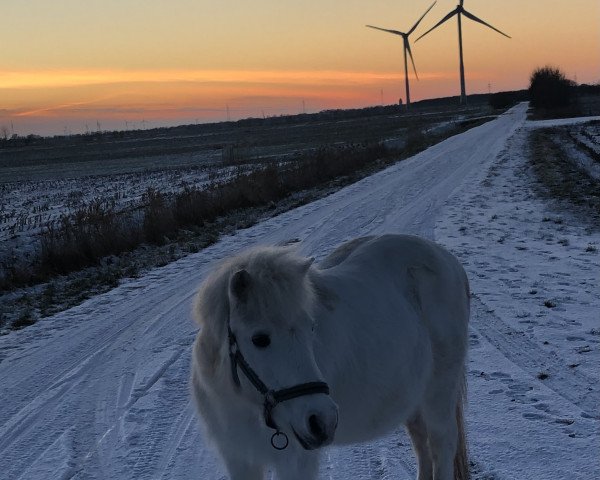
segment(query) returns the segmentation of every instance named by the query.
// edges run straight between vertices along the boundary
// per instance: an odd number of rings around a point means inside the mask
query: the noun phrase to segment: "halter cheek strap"
[[[308,382],[284,389],[276,390],[269,389],[247,362],[239,349],[236,338],[230,327],[228,327],[229,347],[229,352],[232,375],[233,380],[237,387],[241,388],[238,370],[238,365],[246,377],[259,392],[265,397],[264,404],[264,416],[266,425],[270,428],[276,430],[271,439],[271,443],[273,447],[279,450],[283,450],[287,447],[289,442],[286,434],[280,431],[272,417],[272,411],[279,403],[303,396],[315,394],[329,394],[329,387],[327,383],[323,382]]]

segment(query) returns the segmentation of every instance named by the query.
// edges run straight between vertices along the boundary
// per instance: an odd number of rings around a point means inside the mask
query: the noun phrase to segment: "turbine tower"
[[[436,0],[425,12],[408,32],[402,32],[395,30],[386,29],[370,25],[366,25],[367,27],[397,35],[403,37],[404,65],[405,88],[406,92],[406,108],[410,108],[410,91],[408,75],[408,65],[407,52],[410,57],[417,81],[418,77],[409,41],[409,37],[415,30],[426,15],[438,1]]]
[[[462,15],[495,31],[508,38],[512,38],[511,37],[465,10],[463,6],[465,0],[460,0],[460,4],[456,6],[454,10],[449,13],[433,27],[417,38],[417,41],[456,15],[457,16],[459,45],[459,62],[461,90],[461,96],[460,101],[461,105],[466,105],[467,101],[466,92],[464,67],[462,35]]]

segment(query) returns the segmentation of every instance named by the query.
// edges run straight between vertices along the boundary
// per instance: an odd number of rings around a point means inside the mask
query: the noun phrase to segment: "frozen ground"
[[[554,141],[562,147],[570,160],[580,168],[585,170],[588,174],[596,180],[600,181],[600,121],[582,123],[558,128],[556,127],[551,130]]]
[[[130,211],[143,208],[146,203],[144,196],[149,189],[165,194],[177,193],[187,188],[203,188],[207,183],[225,181],[239,168],[249,169],[252,167],[234,167],[205,162],[201,165],[176,168],[150,169],[140,172],[115,173],[110,175],[90,175],[82,177],[56,178],[45,180],[23,181],[0,183],[0,241],[4,246],[3,253],[21,255],[31,249],[39,234],[47,227],[58,227],[63,216],[71,216],[76,212],[96,203],[113,206],[115,212]],[[0,262],[4,256],[0,253]]]
[[[299,239],[301,252],[321,258],[342,241],[359,235],[406,231],[438,240],[461,257],[470,275],[474,297],[470,341],[468,429],[475,479],[591,479],[600,471],[600,455],[598,374],[600,333],[599,255],[586,249],[600,240],[567,217],[557,224],[557,216],[530,192],[523,150],[526,105],[519,105],[498,119],[447,140],[413,157],[322,199],[243,230],[202,251],[96,297],[79,306],[0,338],[0,472],[8,479],[223,479],[223,470],[199,432],[188,394],[189,355],[196,329],[189,316],[190,302],[199,283],[218,260],[250,245]],[[407,435],[400,431],[371,444],[329,449],[324,455],[320,478],[335,480],[413,478],[416,470]]]
[[[527,130],[534,125],[519,129],[508,141],[480,185],[450,200],[436,230],[436,238],[450,248],[462,261],[469,275],[476,310],[472,320],[469,386],[482,396],[470,403],[470,431],[485,432],[490,436],[470,444],[479,464],[490,466],[490,473],[507,472],[499,478],[594,478],[600,471],[600,394],[597,386],[600,379],[600,257],[596,249],[600,244],[600,227],[594,233],[566,212],[557,213],[535,195],[531,186],[532,174],[522,154],[526,149]],[[499,437],[506,439],[500,445],[497,441]],[[497,412],[505,419],[498,422]]]

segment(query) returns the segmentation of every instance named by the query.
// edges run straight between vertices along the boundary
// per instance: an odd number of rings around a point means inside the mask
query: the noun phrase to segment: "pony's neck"
[[[311,268],[308,275],[314,291],[314,299],[315,305],[313,305],[312,311],[316,321],[324,319],[327,315],[335,310],[338,298],[334,291],[329,285],[326,272],[323,272],[315,268]]]

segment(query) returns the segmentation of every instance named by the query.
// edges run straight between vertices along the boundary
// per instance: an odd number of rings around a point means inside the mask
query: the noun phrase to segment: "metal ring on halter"
[[[289,440],[286,434],[280,431],[277,431],[272,435],[271,440],[271,446],[277,450],[282,450],[286,449],[289,444]],[[278,444],[276,444],[277,440],[275,439],[279,439],[282,443]]]

